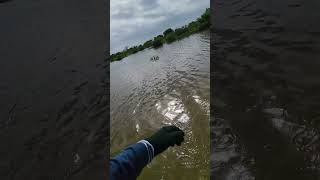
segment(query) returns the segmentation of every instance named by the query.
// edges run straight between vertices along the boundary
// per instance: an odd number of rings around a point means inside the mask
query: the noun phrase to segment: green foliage
[[[169,28],[163,32],[163,35],[166,36],[171,33],[174,32],[171,28]]]
[[[148,48],[152,46],[153,45],[153,41],[151,40],[147,41],[143,44],[143,46],[144,48]]]
[[[196,20],[199,22],[199,29],[200,31],[206,29],[210,27],[210,9],[208,8],[201,16],[201,17]]]
[[[156,48],[157,48],[163,45],[163,39],[162,34],[160,37],[160,35],[156,37],[155,37],[153,41],[153,47]]]
[[[145,50],[144,49],[143,45],[139,45],[138,50],[139,51]]]
[[[175,33],[178,37],[183,35],[184,34],[188,32],[188,30],[187,26],[183,26],[183,27],[175,29]]]
[[[197,20],[200,24],[203,23],[208,23],[210,20],[210,9],[208,9],[210,8],[206,9],[206,11],[202,14],[200,18],[197,19]]]
[[[188,24],[188,30],[190,33],[194,33],[198,31],[199,29],[199,22],[195,21],[192,21],[192,22]]]
[[[164,41],[163,40],[164,36],[163,35],[159,35],[154,38],[157,39],[158,39],[162,41],[163,43]]]
[[[174,32],[170,32],[172,33],[167,34],[166,38],[166,42],[169,43],[171,43],[175,41],[176,39],[177,41],[177,36]]]
[[[192,34],[209,28],[210,26],[210,8],[207,8],[203,14],[195,21],[190,22],[187,26],[183,26],[174,30],[170,28],[169,28],[163,32],[163,35],[159,35],[155,37],[151,40],[146,41],[143,45],[134,46],[130,48],[127,48],[121,52],[118,52],[110,56],[111,61],[117,61],[122,59],[130,55],[151,47],[156,48],[160,47],[165,43],[170,43],[188,36]]]
[[[204,22],[200,24],[198,30],[199,28],[199,32],[200,31],[204,30],[210,27],[210,23],[208,22]]]

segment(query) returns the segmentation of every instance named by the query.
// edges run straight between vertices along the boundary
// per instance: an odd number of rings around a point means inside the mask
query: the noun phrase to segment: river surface
[[[111,142],[111,156],[119,152],[127,146],[149,136],[161,127],[165,125],[173,124],[183,129],[186,135],[185,140],[181,147],[170,148],[166,151],[154,159],[152,163],[145,168],[138,179],[164,179],[169,180],[182,179],[186,180],[203,179],[209,179],[209,162],[210,144],[209,122],[210,76],[210,35],[208,31],[205,31],[157,49],[148,49],[128,57],[120,61],[111,63],[110,89],[111,99],[111,129],[110,134]],[[159,60],[155,61],[149,60],[154,55],[159,56]]]
[[[262,180],[302,180],[318,180],[320,176],[320,118],[319,114],[320,104],[320,65],[319,61],[320,53],[320,31],[318,10],[320,6],[319,1],[313,0],[308,1],[290,0],[216,0],[213,5],[213,27],[211,32],[213,36],[211,51],[211,78],[214,83],[212,88],[213,92],[211,131],[211,178],[217,180],[249,180],[253,179]]]
[[[67,2],[62,0],[52,1],[28,1],[15,0],[11,1],[0,1],[0,118],[0,180],[11,180],[28,179],[33,180],[56,179],[99,180],[108,178],[106,160],[108,156],[108,122],[109,102],[108,65],[104,64],[107,43],[105,3],[101,1],[72,0]]]

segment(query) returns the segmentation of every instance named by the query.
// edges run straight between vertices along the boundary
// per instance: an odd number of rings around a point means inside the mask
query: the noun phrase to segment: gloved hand
[[[150,137],[146,139],[154,148],[154,156],[155,156],[164,151],[170,146],[172,146],[176,145],[180,146],[181,144],[184,140],[184,132],[177,127],[175,126],[166,126],[164,127],[163,127]]]

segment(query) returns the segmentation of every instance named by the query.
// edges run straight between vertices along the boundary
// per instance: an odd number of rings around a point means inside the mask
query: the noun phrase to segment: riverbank
[[[150,48],[156,48],[160,47],[165,43],[169,44],[173,42],[184,38],[190,36],[190,35],[204,30],[209,28],[210,26],[210,8],[207,8],[203,14],[196,20],[189,23],[189,24],[176,29],[169,28],[164,31],[163,34],[157,36],[150,40],[149,40],[142,44],[128,48],[123,51],[115,53],[110,56],[110,61],[117,61],[122,59],[132,54],[134,54],[145,49]]]

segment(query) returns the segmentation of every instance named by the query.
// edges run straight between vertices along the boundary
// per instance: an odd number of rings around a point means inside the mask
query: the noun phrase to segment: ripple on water
[[[231,180],[235,179],[244,180],[249,180],[254,179],[254,177],[250,170],[245,164],[245,160],[248,159],[245,154],[239,143],[237,142],[237,138],[233,132],[230,126],[225,119],[219,118],[214,118],[211,122],[212,127],[211,131],[212,153],[210,158],[211,162],[211,173],[214,179],[222,179]],[[250,164],[254,163],[254,160],[249,160]]]
[[[157,111],[165,117],[166,121],[162,122],[165,124],[172,124],[177,125],[177,123],[188,123],[190,119],[185,109],[185,107],[183,103],[180,99],[172,97],[173,96],[166,95],[163,100],[158,101],[155,105]]]
[[[195,96],[191,96],[194,98],[195,102],[199,104],[200,106],[207,114],[208,116],[210,113],[210,106],[209,102],[206,101],[201,99],[200,96],[196,95],[193,95]]]
[[[266,114],[273,127],[279,132],[286,137],[292,142],[293,142],[296,147],[299,151],[305,152],[305,160],[307,165],[307,169],[316,170],[320,170],[320,150],[319,152],[320,146],[320,136],[318,131],[312,127],[306,125],[302,125],[295,123],[291,116],[285,109],[281,108],[277,108],[273,107],[274,108],[267,108],[262,111]]]

